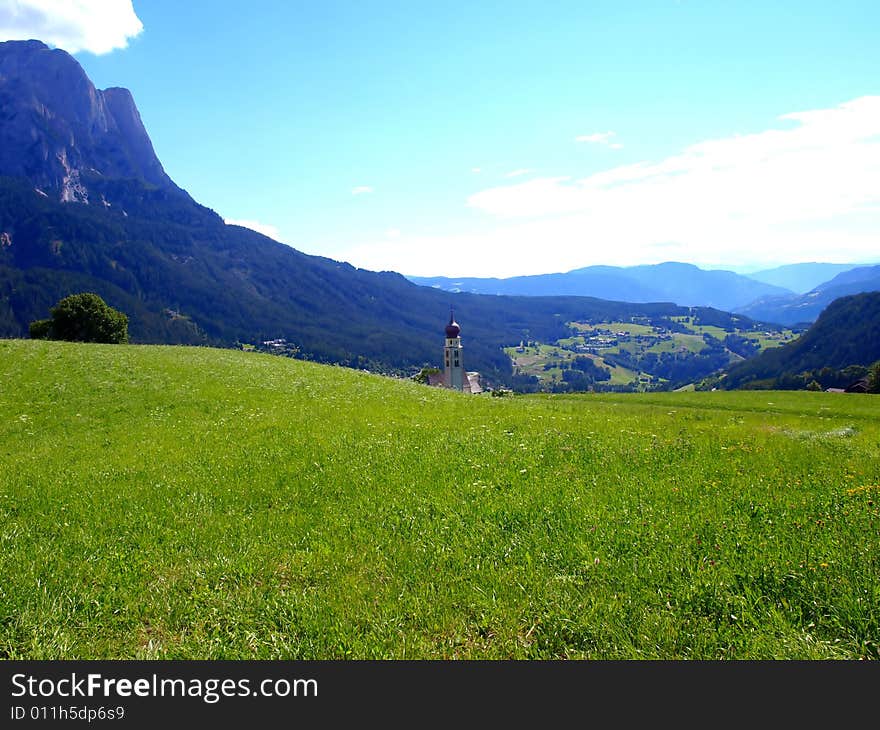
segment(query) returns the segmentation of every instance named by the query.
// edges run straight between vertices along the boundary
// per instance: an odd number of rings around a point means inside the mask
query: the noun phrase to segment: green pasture
[[[654,328],[649,325],[615,321],[595,324],[576,322],[570,322],[571,327],[580,332],[590,334],[599,331],[609,331],[615,334],[622,333],[627,336],[655,336]]]
[[[0,344],[0,657],[8,659],[128,658],[299,659],[437,658],[488,659],[835,659],[880,658],[880,401],[877,396],[802,392],[695,392],[472,397],[401,380],[263,354],[203,348],[94,345],[9,340]]]
[[[561,345],[570,344],[560,339],[559,346],[540,344],[536,344],[526,348],[524,352],[518,352],[516,347],[504,348],[504,352],[508,355],[519,373],[536,376],[544,382],[561,381],[563,370],[560,366],[575,358],[579,353],[564,349]],[[606,362],[601,356],[590,354],[584,354],[593,360],[600,367],[607,367],[611,372],[610,384],[620,385],[629,383],[638,378],[638,373],[632,370]],[[607,352],[619,352],[619,347],[607,348]],[[552,368],[544,369],[546,364],[553,364]]]

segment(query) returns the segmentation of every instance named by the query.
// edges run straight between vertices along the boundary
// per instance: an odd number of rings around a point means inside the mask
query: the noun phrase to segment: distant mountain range
[[[789,326],[813,322],[826,307],[839,297],[866,292],[880,291],[880,265],[853,268],[838,274],[830,280],[819,285],[805,294],[764,297],[744,307],[740,307],[734,310],[751,318]]]
[[[29,321],[46,317],[50,307],[67,294],[92,290],[129,316],[132,341],[148,343],[201,343],[223,346],[283,339],[297,356],[377,370],[399,372],[439,363],[445,325],[451,304],[462,327],[466,367],[481,371],[490,383],[513,383],[512,364],[501,348],[525,340],[554,341],[569,334],[566,322],[680,316],[703,312],[708,321],[749,325],[745,318],[705,309],[693,311],[673,304],[638,304],[584,297],[501,297],[447,292],[417,285],[392,272],[373,272],[321,257],[307,255],[246,228],[228,225],[213,211],[198,204],[168,177],[154,152],[131,95],[124,89],[97,90],[73,57],[38,41],[0,42],[0,336],[26,336]]]
[[[879,288],[869,272],[854,273],[848,279],[846,273],[858,268],[858,264],[805,263],[789,265],[745,275],[725,270],[705,270],[691,264],[676,262],[625,267],[607,266],[592,266],[564,272],[504,278],[444,277],[407,277],[413,282],[445,291],[503,295],[548,296],[562,295],[589,296],[638,302],[670,302],[685,306],[708,306],[727,311],[742,313],[754,319],[788,325],[810,323],[834,297],[828,298],[825,293],[840,296]]]
[[[675,262],[667,262],[662,264],[625,267],[607,266],[592,266],[567,272],[514,277],[502,279],[484,278],[408,277],[416,283],[448,291],[459,291],[475,293],[538,296],[567,295],[619,299],[635,302],[671,302],[685,306],[707,306],[729,311],[745,306],[759,298],[792,295],[791,290],[756,280],[730,271],[720,270],[703,270],[691,264]]]
[[[728,389],[751,388],[803,388],[815,379],[823,387],[839,386],[844,387],[868,367],[880,359],[880,291],[839,297],[823,310],[814,324],[796,340],[776,348],[767,349],[755,357],[732,367],[724,378],[719,381],[720,386]]]
[[[774,268],[749,273],[748,277],[752,279],[787,289],[797,294],[804,294],[842,273],[857,267],[869,264],[805,262],[785,265]]]

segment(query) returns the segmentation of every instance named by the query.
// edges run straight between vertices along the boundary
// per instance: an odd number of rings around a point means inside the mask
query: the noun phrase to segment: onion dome
[[[450,319],[449,324],[445,327],[446,338],[458,338],[460,335],[460,327],[454,319],[454,313],[451,309],[450,315]]]

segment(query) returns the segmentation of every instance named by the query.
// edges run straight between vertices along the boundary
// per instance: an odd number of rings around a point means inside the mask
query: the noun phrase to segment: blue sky
[[[125,86],[132,91],[160,159],[175,181],[228,220],[244,221],[305,252],[349,261],[360,267],[421,275],[502,276],[564,270],[597,263],[623,265],[674,260],[743,269],[797,261],[880,261],[880,2],[623,2],[324,2],[189,0],[120,0],[112,17],[104,7],[88,14],[89,0],[61,11],[49,0],[0,0],[0,29],[7,38],[24,33],[72,51],[98,87]],[[36,10],[22,21],[21,6]]]

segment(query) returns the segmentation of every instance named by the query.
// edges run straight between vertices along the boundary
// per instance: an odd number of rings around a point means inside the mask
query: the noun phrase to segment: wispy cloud
[[[565,213],[596,213],[609,209],[639,211],[640,219],[650,212],[653,225],[681,226],[685,221],[721,225],[732,220],[777,223],[814,220],[851,212],[880,202],[880,110],[880,96],[861,98],[831,109],[786,114],[779,118],[796,122],[794,127],[697,143],[664,160],[620,166],[577,180],[567,177],[539,178],[515,185],[492,188],[472,195],[468,205],[500,217],[544,216]]]
[[[228,218],[223,221],[229,225],[235,225],[251,229],[277,241],[282,241],[281,235],[279,230],[276,226],[253,220],[237,219],[230,219]]]
[[[616,142],[612,142],[612,138],[616,136],[616,132],[611,131],[595,133],[574,137],[576,142],[581,143],[597,144],[606,146],[612,149],[623,149],[623,144]]]
[[[23,40],[36,38],[72,53],[87,51],[99,55],[127,47],[129,39],[136,37],[143,31],[143,25],[134,10],[131,0],[6,0],[0,4],[0,40]]]
[[[473,167],[471,170],[472,173],[476,174],[482,172],[482,169],[479,167]]]
[[[357,186],[352,189],[352,195],[356,195],[369,194],[374,192],[374,188],[366,185]]]
[[[505,174],[504,178],[513,178],[523,176],[534,171],[531,169],[516,169]]]
[[[609,132],[594,133],[585,135],[576,136],[575,141],[581,143],[607,143],[614,134],[614,132],[608,131]]]
[[[837,261],[876,261],[880,226],[880,96],[868,96],[830,108],[785,114],[779,118],[784,124],[760,132],[698,142],[665,159],[618,166],[585,177],[547,176],[485,189],[467,198],[468,207],[485,215],[478,232],[386,241],[351,252],[360,256],[357,265],[387,267],[413,274],[502,275],[565,270],[593,263],[636,263],[675,259],[707,264],[781,263],[808,260]],[[443,272],[433,255],[438,249],[446,252],[442,264],[456,269]]]

